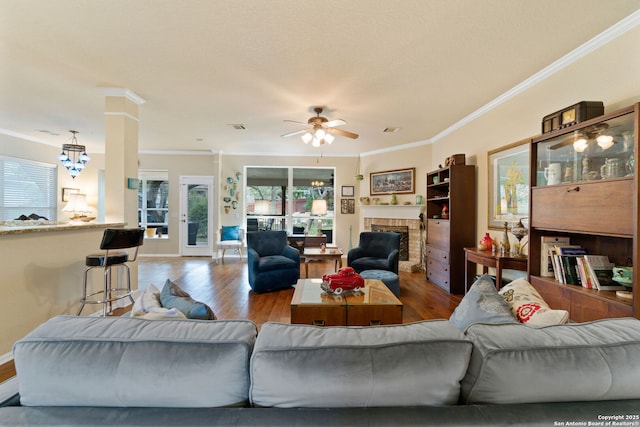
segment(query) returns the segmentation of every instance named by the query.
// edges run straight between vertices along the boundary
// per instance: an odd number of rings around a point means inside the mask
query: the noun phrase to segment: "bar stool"
[[[128,297],[133,305],[129,266],[125,263],[137,260],[138,249],[144,242],[144,228],[126,229],[114,229],[106,228],[99,248],[106,252],[91,254],[86,257],[86,264],[87,268],[84,273],[83,294],[80,307],[77,313],[78,317],[86,304],[103,304],[103,316],[107,316],[107,305],[110,313],[113,301]],[[95,268],[104,268],[104,281],[102,290],[87,295],[87,279],[89,271]],[[122,286],[112,287],[112,267],[123,267],[126,272],[127,287]],[[122,250],[136,248],[131,258],[128,251]]]

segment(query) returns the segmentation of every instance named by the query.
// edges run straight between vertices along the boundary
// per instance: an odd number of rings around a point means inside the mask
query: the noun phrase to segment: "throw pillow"
[[[221,233],[221,241],[232,240],[239,240],[239,226],[222,226]]]
[[[502,288],[499,293],[505,301],[510,307],[512,312],[520,322],[529,325],[540,326],[544,326],[567,323],[569,316],[567,310],[555,310],[550,308],[537,291],[526,279],[521,278],[513,281]]]
[[[203,303],[193,300],[190,295],[170,280],[168,278],[160,294],[160,300],[162,305],[167,308],[175,308],[182,312],[186,317],[191,319],[212,320],[216,320],[216,317],[210,307]]]
[[[160,302],[160,291],[153,285],[151,285],[141,292],[139,298],[134,303],[131,313],[132,317],[142,318],[151,320],[166,319],[182,319],[186,318],[183,313],[176,309],[163,308]]]
[[[474,283],[456,308],[449,319],[449,320],[463,332],[470,325],[477,322],[494,323],[516,323],[517,320],[512,313],[510,308],[499,294],[491,277],[487,275],[483,275]]]

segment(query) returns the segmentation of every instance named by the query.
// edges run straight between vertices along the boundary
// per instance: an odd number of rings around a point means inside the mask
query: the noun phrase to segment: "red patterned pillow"
[[[511,308],[512,312],[520,322],[535,326],[545,326],[566,323],[568,320],[568,312],[565,310],[554,310],[550,308],[537,291],[529,282],[524,279],[516,279],[501,289],[499,293]]]

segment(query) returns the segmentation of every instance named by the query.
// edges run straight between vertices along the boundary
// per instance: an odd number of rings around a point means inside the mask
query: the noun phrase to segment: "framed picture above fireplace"
[[[373,195],[398,194],[411,194],[415,193],[415,168],[406,168],[408,169],[391,170],[387,171],[375,172],[370,173],[370,194]]]

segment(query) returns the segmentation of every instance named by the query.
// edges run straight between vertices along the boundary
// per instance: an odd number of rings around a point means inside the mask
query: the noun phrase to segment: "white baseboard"
[[[11,352],[0,356],[0,365],[2,365],[9,362],[13,360],[13,355]]]
[[[141,253],[137,255],[140,257],[179,257],[182,255],[178,254],[141,254]]]

